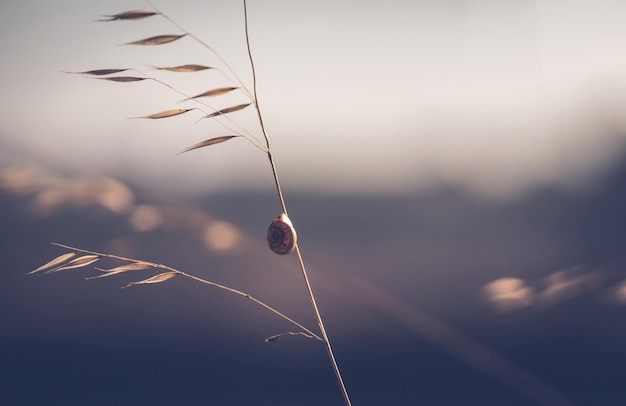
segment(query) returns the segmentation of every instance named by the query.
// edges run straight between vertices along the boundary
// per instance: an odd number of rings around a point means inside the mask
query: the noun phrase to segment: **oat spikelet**
[[[123,76],[119,76],[117,77],[111,77],[93,78],[95,79],[111,81],[123,83],[141,81],[149,79],[147,78],[139,77]]]
[[[97,268],[95,268],[105,273],[100,275],[92,277],[84,278],[87,280],[102,278],[111,276],[130,271],[140,270],[144,270],[151,267],[151,265],[146,263],[139,262],[135,263],[123,265],[108,270]]]
[[[162,67],[152,66],[152,68],[159,70],[164,70],[174,72],[193,72],[205,70],[210,69],[215,69],[215,68],[207,66],[194,64],[185,64],[187,65],[183,65],[171,67]]]
[[[79,72],[71,72],[63,71],[63,73],[78,74],[88,75],[101,76],[123,72],[129,70],[129,68],[124,68],[122,69],[100,69],[87,71]]]
[[[164,111],[156,113],[147,116],[135,117],[131,117],[134,119],[142,118],[147,119],[159,119],[171,117],[186,113],[187,112],[193,110],[195,110],[195,108],[190,108],[188,109],[177,109]]]
[[[184,100],[189,100],[204,97],[213,97],[225,94],[237,89],[239,88],[237,87],[221,87],[204,92],[186,99]]]
[[[252,104],[253,103],[244,103],[246,104],[242,104],[226,108],[207,115],[201,118],[211,118],[226,114],[237,111],[241,110]]]
[[[59,256],[38,268],[30,272],[26,273],[26,275],[28,275],[46,270],[51,269],[67,261],[77,255],[75,254],[77,253],[68,253],[60,256]]]
[[[105,22],[119,20],[138,20],[150,17],[160,13],[143,10],[132,10],[128,11],[111,15],[103,15],[104,19],[94,20],[100,22]]]
[[[178,155],[179,155],[192,150],[208,146],[224,142],[236,137],[240,137],[237,135],[230,135],[226,136],[222,136],[209,139],[193,145],[189,147],[177,154]]]
[[[172,278],[176,275],[176,272],[166,272],[154,276],[147,279],[135,282],[132,282],[121,288],[125,288],[141,284],[150,284],[163,282]]]
[[[130,42],[124,45],[138,45],[147,46],[160,45],[172,42],[186,36],[188,34],[183,34],[181,35],[163,35],[155,36],[136,41]]]
[[[69,262],[65,265],[60,266],[49,270],[44,273],[54,273],[63,270],[78,268],[86,266],[94,263],[103,257],[96,255],[84,255]]]

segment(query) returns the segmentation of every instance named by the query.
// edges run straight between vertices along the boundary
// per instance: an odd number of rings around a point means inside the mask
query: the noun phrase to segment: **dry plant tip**
[[[188,64],[184,65],[170,67],[160,67],[149,65],[152,68],[158,70],[162,70],[174,72],[194,72],[211,69],[215,69],[215,68],[203,65],[193,64]]]
[[[212,118],[223,115],[241,110],[247,107],[253,103],[244,103],[246,104],[242,104],[226,108],[207,115],[199,119],[196,123],[201,120],[207,118]]]
[[[56,267],[63,263],[67,262],[71,258],[77,255],[74,251],[71,253],[67,253],[59,256],[38,268],[25,274],[26,275],[30,275],[39,272],[51,269]]]
[[[196,108],[190,108],[186,109],[177,109],[164,111],[152,114],[147,116],[134,117],[128,118],[131,119],[159,119],[171,117],[183,114],[192,110],[196,110]]]
[[[238,87],[220,87],[222,88],[218,88],[207,91],[183,100],[183,101],[195,99],[203,97],[212,97],[222,95],[230,92],[234,90],[238,89]]]
[[[174,277],[177,273],[178,272],[165,272],[154,276],[140,281],[134,282],[132,282],[127,285],[122,287],[122,289],[141,284],[151,284],[163,282],[168,280]]]
[[[139,262],[137,263],[133,263],[119,266],[108,270],[100,268],[94,268],[104,273],[103,274],[91,277],[84,278],[85,280],[89,280],[103,278],[119,274],[130,271],[144,270],[152,267],[151,265],[146,263]]]
[[[186,36],[188,34],[183,34],[179,35],[160,35],[147,38],[123,44],[124,45],[134,45],[149,46],[160,45],[170,43],[175,41]]]
[[[132,10],[116,14],[110,15],[103,15],[104,19],[98,19],[94,21],[100,22],[104,22],[120,20],[138,20],[147,18],[161,13],[149,11],[144,10]]]
[[[64,73],[75,74],[80,74],[87,75],[102,76],[123,72],[131,69],[129,68],[124,68],[120,69],[99,69],[87,71],[80,72],[76,72],[60,71]]]
[[[236,137],[241,137],[238,135],[230,135],[226,136],[222,136],[209,139],[193,145],[178,153],[177,155],[180,155],[186,152],[197,149],[220,143],[224,142]]]
[[[84,267],[88,265],[92,264],[96,262],[103,257],[99,255],[85,255],[78,258],[72,260],[63,265],[50,269],[45,272],[46,274],[51,273],[59,272],[59,271],[77,268]]]
[[[123,83],[141,81],[150,79],[151,78],[139,77],[124,76],[120,76],[118,77],[107,77],[109,78],[102,77],[94,78],[92,79],[104,80]]]

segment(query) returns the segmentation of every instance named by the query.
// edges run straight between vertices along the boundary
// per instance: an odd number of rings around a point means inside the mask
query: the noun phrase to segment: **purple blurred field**
[[[578,192],[544,188],[510,202],[481,202],[453,189],[409,197],[350,198],[286,195],[300,239],[341,370],[355,405],[525,405],[544,404],[615,405],[623,403],[623,362],[626,354],[624,318],[626,241],[626,166],[621,165],[597,180],[593,188]],[[22,275],[65,251],[48,244],[53,241],[162,263],[243,290],[275,306],[310,327],[315,325],[294,258],[274,256],[264,245],[265,227],[279,209],[274,196],[242,192],[208,196],[187,202],[114,181],[116,194],[131,193],[125,207],[76,187],[102,178],[84,176],[64,177],[32,172],[30,187],[18,187],[19,171],[6,167],[2,172],[0,248],[3,260],[0,284],[0,341],[4,349],[0,403],[10,405],[205,405],[340,405],[342,401],[322,345],[300,337],[287,337],[270,345],[262,340],[292,327],[243,298],[182,279],[120,290],[133,276],[86,281],[82,278],[98,274],[91,267],[64,271],[53,275]],[[515,279],[514,290],[488,293],[485,285]],[[55,190],[66,199],[43,196]]]

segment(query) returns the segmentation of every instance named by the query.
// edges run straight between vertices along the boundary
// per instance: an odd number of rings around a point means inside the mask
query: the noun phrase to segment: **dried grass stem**
[[[347,406],[351,406],[350,400],[329,340],[308,276],[302,256],[297,241],[295,248],[297,254],[298,260],[307,289],[310,301],[315,314],[316,319],[321,332],[326,349],[339,385],[345,402]],[[253,94],[255,106],[262,131],[266,142],[268,159],[269,159],[274,179],[279,200],[282,207],[283,213],[287,214],[287,209],[282,192],[274,159],[271,150],[270,141],[266,131],[258,101],[257,88],[257,83],[253,58],[252,56],[249,35],[249,30],[247,0],[244,0],[244,16],[246,43],[253,76]]]
[[[128,262],[145,264],[155,268],[163,269],[202,283],[208,285],[242,296],[250,300],[296,326],[301,329],[313,338],[319,341],[325,341],[312,331],[283,313],[279,311],[262,301],[252,296],[245,292],[211,281],[195,276],[166,265],[111,254],[98,252],[79,248],[59,243],[51,243],[54,245],[71,250],[105,258],[115,259]]]

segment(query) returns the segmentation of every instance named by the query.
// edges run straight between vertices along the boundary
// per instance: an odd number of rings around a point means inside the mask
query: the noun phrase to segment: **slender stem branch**
[[[213,282],[179,271],[179,274],[202,283],[217,287],[247,298],[259,305],[272,312],[295,325],[306,332],[311,336],[319,341],[324,341],[318,335],[314,333],[310,330],[279,311],[250,295],[242,291],[238,290]]]
[[[232,293],[245,297],[257,304],[270,311],[301,329],[314,338],[319,341],[324,341],[323,339],[306,327],[272,307],[250,295],[242,291],[214,282],[201,278],[162,264],[153,263],[148,261],[138,260],[131,258],[88,250],[78,248],[58,243],[51,243],[54,245],[64,248],[80,252],[123,261],[146,264],[153,267],[167,270],[199,282],[225,290]]]
[[[234,80],[225,73],[222,69],[218,69],[230,82],[239,84],[240,88],[251,101],[254,101],[253,95],[228,62],[214,49],[209,45],[194,34],[188,31],[160,9],[150,0],[145,0],[155,11],[184,33],[193,39],[202,46],[206,48],[218,58],[233,76]],[[241,126],[229,117],[222,115],[220,116],[224,116],[235,125],[241,129],[247,134],[255,140],[253,141],[247,136],[243,135],[248,141],[259,147],[257,144],[258,140],[255,135]],[[185,95],[185,97],[191,99],[196,102],[211,108],[216,111],[218,110],[209,105],[191,97]],[[164,85],[181,94],[183,93],[169,85],[163,83]],[[268,151],[264,148],[259,148],[266,152]],[[228,129],[221,121],[220,124]]]
[[[347,406],[352,406],[342,377],[340,372],[325,328],[317,305],[315,299],[312,289],[305,267],[304,262],[297,242],[295,249],[303,276],[309,295],[310,300],[323,338],[326,345],[325,346],[343,396]]]
[[[251,51],[249,38],[248,21],[247,2],[244,0],[244,17],[246,41],[249,59],[250,61],[253,79],[253,99],[257,113],[262,132],[265,139],[267,150],[267,154],[270,164],[282,210],[286,214],[288,213],[282,192],[274,159],[271,150],[270,140],[267,134],[258,101],[257,88],[256,71]]]
[[[226,114],[218,114],[220,115],[214,118],[219,124],[228,130],[240,135],[255,146],[264,152],[268,151],[266,146],[264,146],[260,140],[251,132],[239,124]],[[218,109],[209,104],[191,96],[179,90],[173,86],[165,82],[147,74],[133,67],[132,70],[142,75],[148,79],[156,82],[170,89],[184,97],[196,103],[209,108],[217,113]],[[229,121],[241,130],[241,132],[233,129],[229,126],[222,122],[219,118],[223,118]]]
[[[222,56],[215,50],[210,46],[195,35],[184,28],[174,20],[158,8],[154,4],[151,0],[146,0],[147,3],[157,12],[180,30],[186,34],[211,52],[218,58],[234,77],[237,80],[233,80],[229,77],[224,72],[220,70],[231,82],[237,82],[241,87],[249,98],[252,99],[254,98],[244,83],[238,76],[234,70]]]
[[[295,248],[301,270],[307,289],[310,301],[322,335],[328,355],[341,390],[346,406],[352,406],[337,363],[333,353],[331,345],[319,311],[298,244],[297,243]],[[253,58],[252,56],[249,38],[249,30],[247,6],[247,0],[243,0],[244,4],[244,14],[246,41],[253,77],[253,94],[255,105],[262,131],[266,141],[268,159],[269,159],[275,181],[277,193],[284,213],[288,214],[280,185],[276,168],[271,150],[270,142],[263,121],[258,101],[257,88],[257,83]]]

